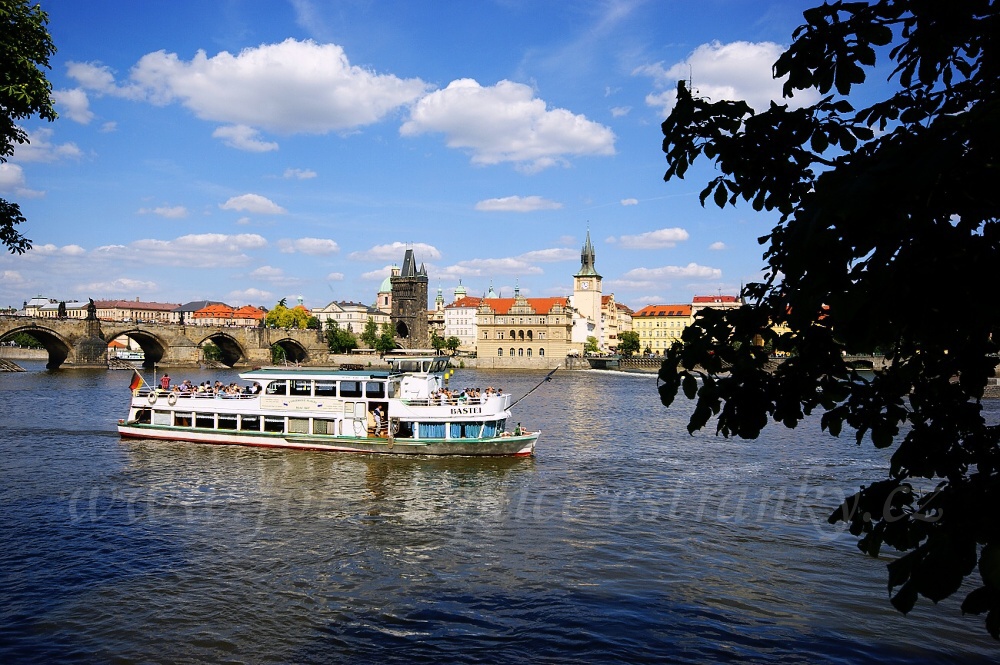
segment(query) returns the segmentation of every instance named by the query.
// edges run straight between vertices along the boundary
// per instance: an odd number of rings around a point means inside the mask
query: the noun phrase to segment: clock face
[[[590,285],[589,281],[585,280],[584,279],[581,283],[581,287],[584,289],[588,289]]]

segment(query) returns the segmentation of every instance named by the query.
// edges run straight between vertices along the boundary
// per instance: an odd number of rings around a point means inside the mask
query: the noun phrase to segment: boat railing
[[[438,397],[432,398],[404,398],[400,400],[404,405],[411,406],[455,406],[478,405],[486,404],[490,397],[498,395],[490,395],[478,397],[447,397],[443,399]]]
[[[135,391],[135,397],[147,397],[151,394],[155,394],[159,397],[166,398],[172,395],[179,399],[239,399],[243,400],[256,398],[259,394],[242,392],[238,393],[183,391],[164,390],[161,388],[144,388]]]

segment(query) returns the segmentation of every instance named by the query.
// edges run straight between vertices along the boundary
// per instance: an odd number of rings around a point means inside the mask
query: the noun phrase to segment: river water
[[[771,425],[757,442],[686,434],[687,401],[667,411],[658,403],[653,375],[595,371],[561,372],[516,407],[515,420],[543,431],[532,459],[416,459],[120,441],[114,425],[127,412],[128,372],[47,371],[29,362],[27,373],[0,374],[0,662],[247,663],[681,662],[836,663],[992,662],[999,651],[978,617],[962,617],[957,597],[935,606],[925,599],[906,617],[887,602],[885,561],[862,556],[845,530],[824,520],[843,495],[886,474],[885,452],[819,433],[816,423],[791,430]],[[457,370],[453,386],[494,385],[520,397],[545,374]],[[192,372],[174,378],[234,380],[234,371]]]

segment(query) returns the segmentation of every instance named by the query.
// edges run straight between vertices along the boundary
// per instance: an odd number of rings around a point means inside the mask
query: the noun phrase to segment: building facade
[[[477,351],[477,314],[480,303],[483,299],[478,297],[464,296],[458,298],[458,291],[456,288],[456,301],[444,307],[445,320],[444,337],[457,337],[460,341],[460,350],[471,353]]]
[[[391,286],[391,301],[392,311],[391,318],[397,341],[401,348],[412,349],[429,349],[429,339],[427,314],[428,298],[428,277],[424,266],[417,267],[413,249],[407,249],[399,275],[395,275],[390,278]]]
[[[632,325],[639,338],[640,348],[640,353],[651,353],[655,355],[662,355],[675,341],[679,341],[684,329],[693,321],[692,312],[692,305],[683,304],[673,305],[649,305],[635,312],[632,318]]]
[[[373,319],[378,326],[391,320],[387,313],[359,302],[347,301],[334,301],[322,308],[315,308],[310,311],[311,315],[316,317],[321,322],[321,327],[325,330],[327,321],[333,321],[342,329],[357,335],[363,332],[369,318]]]
[[[560,364],[567,355],[580,353],[583,348],[572,339],[574,311],[566,297],[543,298],[524,298],[516,289],[514,298],[485,298],[480,301],[476,317],[478,366],[495,368],[522,367],[552,368]]]
[[[134,301],[126,300],[103,300],[95,301],[97,319],[108,321],[143,323],[172,323],[172,313],[180,305],[176,303],[142,302],[137,297]]]
[[[588,336],[597,339],[599,349],[606,350],[608,345],[604,334],[602,316],[602,276],[596,271],[595,264],[596,257],[588,229],[585,242],[581,252],[581,267],[574,276],[574,291],[569,303],[576,313],[572,337],[574,342],[581,346],[586,344]]]

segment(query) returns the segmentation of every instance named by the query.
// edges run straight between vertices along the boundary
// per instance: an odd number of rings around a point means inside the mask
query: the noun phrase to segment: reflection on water
[[[962,618],[956,599],[900,616],[886,602],[884,563],[860,556],[850,535],[824,521],[832,507],[860,484],[885,476],[885,453],[819,434],[817,428],[771,429],[757,442],[686,434],[687,403],[667,412],[658,403],[653,375],[563,371],[522,403],[515,419],[543,431],[534,459],[377,457],[119,440],[113,426],[128,404],[127,375],[110,372],[31,372],[0,377],[0,463],[4,480],[0,496],[0,662],[540,662],[917,662],[991,661],[995,648],[977,618]],[[530,390],[545,374],[458,371],[462,384],[502,385],[517,397]],[[191,380],[232,379],[220,372],[190,372]]]

